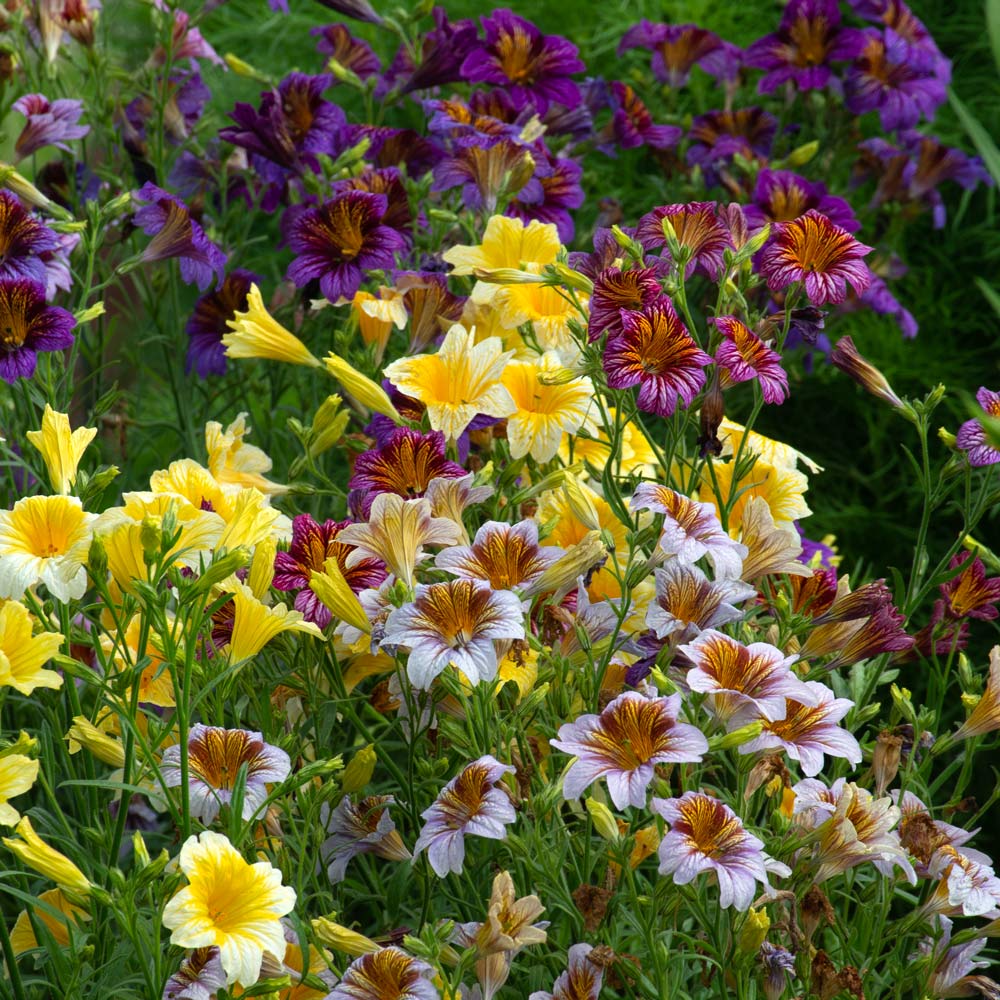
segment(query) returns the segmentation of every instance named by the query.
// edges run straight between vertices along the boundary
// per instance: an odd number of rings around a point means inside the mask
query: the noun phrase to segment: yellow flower
[[[399,359],[385,368],[384,373],[399,391],[425,404],[432,429],[444,432],[448,439],[456,440],[479,413],[504,418],[515,412],[515,404],[500,378],[512,353],[504,352],[499,339],[489,338],[477,344],[474,333],[455,323],[449,330],[438,352]]]
[[[721,457],[734,455],[742,443],[742,454],[755,453],[765,461],[780,468],[795,469],[800,461],[811,472],[815,473],[823,471],[820,466],[807,456],[788,445],[747,429],[743,426],[724,417],[717,433],[723,447]]]
[[[0,826],[14,826],[20,818],[18,811],[9,804],[9,799],[27,792],[33,785],[39,772],[39,762],[20,754],[10,754],[0,757]]]
[[[139,685],[139,702],[160,707],[174,707],[176,703],[173,682],[161,648],[162,639],[150,629],[144,649],[140,651],[139,646],[142,634],[142,617],[137,613],[131,619],[123,632],[119,632],[116,638],[110,635],[101,636],[101,647],[107,659],[119,673],[142,661],[145,665],[139,675],[132,682]]]
[[[0,510],[0,598],[20,599],[28,588],[43,582],[54,597],[63,602],[83,597],[88,579],[84,567],[92,537],[91,525],[96,515],[83,511],[79,498],[64,496],[31,496],[17,501],[11,510]]]
[[[489,219],[481,244],[476,246],[458,245],[443,253],[444,260],[452,266],[455,275],[473,275],[477,269],[513,268],[540,271],[543,266],[554,262],[560,249],[558,234],[555,225],[532,221],[526,227],[521,219],[493,216]],[[502,286],[478,281],[472,293],[472,300],[477,303],[489,302]]]
[[[267,497],[255,488],[242,489],[234,498],[226,518],[228,522],[215,547],[216,551],[225,548],[230,551],[241,547],[249,549],[273,538],[274,534],[287,535],[282,526],[283,516],[280,511],[269,506]]]
[[[743,563],[742,578],[749,581],[770,574],[784,574],[807,577],[813,572],[798,558],[802,552],[801,540],[793,525],[787,522],[776,524],[766,499],[755,496],[749,498],[742,511],[740,541],[748,548],[748,554]]]
[[[264,474],[271,470],[272,462],[265,452],[257,447],[246,443],[244,438],[250,433],[245,421],[247,414],[243,412],[223,430],[222,425],[214,420],[206,423],[205,436],[209,473],[225,489],[230,487],[233,491],[244,488],[253,488],[269,496],[287,492],[288,487],[268,480]]]
[[[219,947],[221,962],[229,984],[238,982],[246,988],[258,981],[265,951],[280,963],[287,949],[281,918],[291,912],[297,898],[294,889],[282,885],[282,873],[265,861],[248,864],[225,836],[211,831],[205,831],[189,838],[180,849],[179,865],[189,882],[165,904],[162,924],[172,931],[170,942],[183,948]]]
[[[364,375],[345,360],[330,351],[324,359],[324,364],[329,374],[339,381],[345,392],[372,411],[388,417],[398,424],[402,424],[402,419],[389,397],[381,385]]]
[[[728,530],[733,537],[737,537],[742,525],[744,510],[751,497],[759,497],[766,501],[776,526],[787,525],[808,515],[812,512],[802,496],[809,486],[805,475],[792,467],[774,465],[759,457],[747,475],[738,482],[733,482],[734,462],[713,461],[712,467],[719,494],[725,502],[736,496],[729,513]],[[712,503],[719,515],[720,509],[712,477],[706,464],[699,487],[699,501]]]
[[[8,685],[22,694],[29,695],[38,687],[57,689],[62,686],[63,677],[55,671],[43,669],[43,665],[58,653],[64,638],[61,633],[41,632],[36,637],[32,635],[33,619],[26,607],[15,601],[8,601],[0,604],[0,689]]]
[[[525,644],[518,643],[509,650],[499,665],[498,676],[501,683],[514,682],[518,690],[518,701],[525,697],[533,689],[538,677],[538,652]]]
[[[366,345],[375,345],[376,363],[380,361],[385,350],[393,326],[400,330],[404,329],[408,321],[403,294],[393,288],[381,287],[377,297],[366,291],[360,290],[356,293],[351,303],[358,320],[360,333]]]
[[[377,755],[372,745],[370,744],[357,751],[345,768],[341,776],[340,783],[342,791],[349,794],[362,790],[371,780],[377,760]]]
[[[327,917],[314,918],[310,923],[316,940],[328,945],[338,951],[349,955],[358,956],[378,951],[380,946],[372,940],[357,932],[346,927]]]
[[[531,323],[537,343],[544,350],[555,350],[568,360],[580,355],[580,348],[569,325],[571,319],[586,326],[586,314],[579,309],[567,295],[558,288],[550,285],[504,285],[492,299],[492,306],[497,310],[501,324],[508,329],[516,329],[527,323]],[[582,302],[587,300],[583,295]]]
[[[516,405],[516,412],[508,418],[507,435],[512,458],[518,459],[529,453],[538,462],[549,462],[556,454],[564,433],[574,434],[584,423],[593,398],[594,388],[590,378],[573,376],[562,366],[555,352],[549,352],[532,362],[510,361],[504,370],[502,380]]]
[[[75,890],[86,894],[90,891],[91,883],[75,864],[63,855],[42,841],[33,828],[29,818],[25,816],[16,824],[15,831],[21,839],[4,838],[2,843],[26,865],[66,889]]]
[[[559,456],[565,465],[583,460],[600,473],[610,460],[615,462],[617,474],[622,476],[639,475],[645,478],[657,479],[659,466],[655,451],[641,430],[631,420],[624,420],[618,452],[612,457],[609,437],[606,428],[597,426],[592,412],[591,417],[581,428],[589,433],[590,437],[565,435],[560,443]],[[608,420],[613,428],[616,417],[616,409],[608,408]]]
[[[320,368],[320,362],[297,337],[285,328],[272,317],[264,306],[258,285],[252,284],[247,297],[247,312],[238,312],[226,323],[229,330],[222,339],[228,358],[261,358]]]
[[[323,572],[312,571],[309,580],[309,587],[320,601],[340,620],[367,634],[371,634],[371,625],[362,605],[346,581],[336,558],[329,558],[324,561]]]
[[[68,414],[56,412],[46,403],[40,430],[26,432],[27,440],[41,452],[47,468],[52,489],[59,494],[67,494],[75,482],[78,466],[83,453],[96,434],[96,429],[83,427],[71,432]]]
[[[964,739],[975,736],[980,736],[1000,729],[1000,646],[994,646],[989,653],[989,672],[984,692],[972,708],[966,720],[954,734],[954,739]]]
[[[31,907],[33,917],[44,925],[52,936],[56,944],[64,949],[70,945],[70,925],[78,925],[81,920],[89,920],[90,916],[86,911],[72,903],[59,888],[46,890],[38,896],[38,904]],[[22,910],[16,920],[10,936],[13,949],[16,955],[38,947],[31,918],[27,910]]]
[[[278,634],[287,631],[303,632],[321,639],[324,633],[313,623],[305,621],[303,615],[295,610],[289,610],[283,603],[269,607],[257,599],[249,588],[233,578],[229,586],[234,606],[232,635],[229,645],[229,655],[231,663],[241,662],[255,655]]]
[[[70,753],[78,752],[81,747],[86,748],[93,756],[115,768],[123,768],[125,763],[125,753],[122,743],[107,734],[83,716],[77,716],[72,719],[72,724],[65,737],[69,745]]]
[[[196,509],[214,511],[224,518],[229,511],[229,503],[226,493],[210,471],[193,460],[185,458],[172,462],[167,468],[155,471],[150,477],[150,489],[153,494],[174,494],[186,500]],[[132,497],[141,498],[144,494],[127,494],[125,499]]]

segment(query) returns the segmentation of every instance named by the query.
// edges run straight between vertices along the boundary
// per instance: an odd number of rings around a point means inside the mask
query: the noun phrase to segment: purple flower
[[[790,952],[765,940],[761,946],[758,957],[765,971],[764,990],[766,1000],[780,1000],[788,981],[788,974],[795,975],[795,956]]]
[[[868,309],[875,313],[888,316],[895,320],[903,336],[908,339],[915,337],[919,328],[916,320],[910,311],[906,309],[892,293],[884,279],[873,272],[870,286],[859,296],[850,293],[841,307],[841,311],[847,312]]]
[[[346,25],[338,23],[311,29],[310,34],[318,37],[316,48],[320,54],[332,59],[364,81],[379,72],[381,68],[380,60],[367,42],[351,34]],[[329,85],[334,86],[338,81],[334,78]]]
[[[569,266],[588,277],[593,281],[597,280],[601,272],[609,268],[616,267],[621,263],[622,249],[610,228],[598,227],[594,232],[592,253],[577,251],[570,252],[568,259]],[[630,237],[634,236],[634,230],[629,227],[621,227],[625,235]]]
[[[988,936],[978,937],[959,945],[951,945],[952,921],[942,916],[938,922],[942,932],[938,939],[929,938],[920,943],[920,951],[930,959],[931,971],[926,983],[929,995],[940,997],[952,997],[973,996],[994,997],[1000,995],[1000,986],[993,980],[985,976],[973,973],[975,969],[994,967],[994,963],[987,959],[976,961],[976,957],[989,943]]]
[[[564,157],[554,157],[545,152],[544,156],[535,156],[535,176],[531,182],[520,190],[508,205],[505,214],[527,222],[535,221],[554,224],[561,242],[568,243],[574,238],[575,226],[569,210],[580,207],[586,198],[581,185],[582,167],[577,161]],[[537,187],[541,194],[530,198],[528,192],[535,192]]]
[[[536,991],[530,994],[528,1000],[598,1000],[603,982],[603,966],[588,958],[594,947],[583,942],[571,946],[568,950],[567,968],[555,981],[552,992]]]
[[[739,817],[723,802],[702,792],[689,791],[679,798],[663,799],[653,798],[649,807],[670,824],[670,828],[662,840],[658,850],[660,874],[671,875],[675,884],[686,885],[705,872],[714,874],[720,888],[720,907],[735,906],[740,912],[748,910],[757,892],[757,882],[769,886],[768,871],[784,876],[792,874],[787,866],[774,861],[763,852],[763,842],[746,831]]]
[[[435,27],[424,33],[420,39],[419,62],[414,65],[405,47],[401,46],[398,54],[386,76],[386,84],[396,84],[400,78],[406,77],[400,89],[405,94],[453,83],[462,79],[462,66],[467,56],[477,44],[477,31],[474,21],[467,19],[450,22],[443,7],[437,6],[433,11]],[[383,96],[378,88],[375,96]]]
[[[346,125],[343,142],[344,148],[348,148],[367,138],[369,145],[365,155],[368,162],[379,168],[405,166],[409,177],[414,178],[421,177],[435,166],[444,156],[444,151],[435,141],[419,134],[412,129],[401,129],[384,126],[362,125]]]
[[[708,183],[716,183],[717,167],[730,161],[738,154],[747,160],[766,163],[777,128],[777,119],[759,106],[725,111],[711,111],[693,118],[688,135],[690,142],[687,154],[689,164],[703,167]]]
[[[956,447],[966,452],[970,465],[974,467],[983,467],[1000,463],[1000,450],[991,444],[980,421],[974,418],[962,424],[956,435]],[[1000,418],[1000,392],[990,390],[985,387],[980,387],[976,394],[977,402],[986,415],[996,420]]]
[[[939,105],[947,99],[946,85],[935,73],[936,61],[930,53],[913,47],[891,29],[880,32],[869,29],[865,31],[864,46],[845,79],[845,105],[854,115],[878,110],[882,129],[888,131],[913,128],[922,117],[932,120]]]
[[[633,148],[643,145],[659,150],[676,146],[683,136],[683,130],[677,126],[655,125],[649,111],[634,89],[628,84],[615,81],[610,84],[612,102],[613,116],[611,125],[616,142],[624,149]]]
[[[60,307],[45,305],[45,285],[23,278],[0,278],[0,377],[12,385],[18,378],[31,378],[35,371],[38,352],[63,350],[73,344],[74,338],[71,332],[76,322],[72,314]]]
[[[524,617],[519,596],[507,590],[496,591],[481,581],[472,579],[457,579],[429,585],[417,584],[414,601],[392,611],[386,623],[383,643],[409,648],[407,675],[415,688],[429,690],[435,678],[450,665],[462,672],[471,684],[496,678],[498,662],[495,640],[525,638]]]
[[[534,176],[537,164],[529,148],[518,140],[499,137],[483,137],[478,144],[461,146],[435,165],[432,191],[440,192],[462,187],[461,196],[465,207],[494,213],[501,194],[517,194],[531,205],[542,202],[544,195],[540,182]]]
[[[428,100],[423,103],[424,111],[428,114],[427,129],[429,133],[451,140],[459,146],[480,145],[484,137],[502,137],[517,139],[522,128],[505,118],[501,118],[488,113],[474,110],[471,105],[457,98]]]
[[[673,557],[665,566],[655,569],[655,596],[646,613],[645,622],[659,640],[669,638],[674,642],[688,641],[708,629],[714,629],[724,624],[742,619],[745,614],[735,606],[756,596],[756,588],[736,579],[708,580],[700,568]]]
[[[730,64],[738,50],[724,42],[714,33],[693,24],[676,25],[650,22],[644,18],[626,31],[619,44],[617,51],[619,56],[630,49],[644,48],[652,51],[652,71],[657,80],[676,88],[686,85],[693,67],[697,65],[717,78],[732,79]]]
[[[342,298],[351,299],[357,291],[368,270],[392,267],[394,252],[405,250],[406,242],[402,235],[382,222],[389,202],[385,195],[353,190],[338,194],[318,207],[310,209],[297,215],[289,228],[287,244],[298,255],[288,268],[287,275],[299,288],[318,278],[322,293],[333,303]]]
[[[865,33],[856,29],[841,27],[841,17],[837,0],[790,0],[784,11],[778,31],[755,42],[746,51],[744,57],[746,65],[768,71],[758,84],[759,92],[767,94],[789,81],[798,90],[822,89],[833,83],[839,87],[839,82],[832,78],[830,62],[851,60],[859,55],[865,43]]]
[[[926,27],[913,13],[903,0],[847,0],[850,6],[858,16],[879,23],[891,29],[911,46],[930,55],[934,61],[934,72],[946,86],[951,80],[951,62],[943,56]]]
[[[398,292],[402,292],[404,304],[410,320],[410,338],[406,354],[422,353],[431,342],[460,318],[466,299],[450,292],[446,275],[429,271],[395,271],[391,282]]]
[[[381,168],[368,168],[356,176],[337,182],[333,187],[333,194],[340,194],[347,191],[362,191],[385,196],[387,201],[387,207],[381,220],[381,224],[397,231],[408,244],[414,220],[411,212],[408,194],[399,169],[395,167],[383,167]]]
[[[339,14],[378,26],[383,24],[383,20],[367,0],[318,0],[323,5]]]
[[[607,780],[608,793],[616,808],[623,809],[629,805],[644,809],[646,802],[646,792],[657,764],[672,762],[699,762],[708,750],[708,743],[703,733],[695,727],[677,721],[681,703],[680,695],[649,699],[635,691],[628,691],[615,698],[599,715],[587,714],[559,727],[558,738],[549,740],[553,746],[577,758],[563,778],[563,794],[566,799],[576,799],[593,783],[603,777]]]
[[[432,980],[436,973],[432,966],[423,960],[412,957],[393,945],[364,955],[352,962],[341,981],[324,1000],[423,1000],[440,1000],[440,995]],[[332,6],[331,0],[322,0]]]
[[[185,958],[177,972],[166,981],[161,1000],[212,1000],[220,990],[227,985],[227,977],[221,962],[219,947],[198,948]]]
[[[668,224],[676,243],[686,255],[685,278],[690,277],[697,269],[715,280],[722,271],[724,251],[732,246],[729,229],[719,217],[716,202],[694,202],[686,204],[672,204],[655,208],[640,219],[636,229],[636,239],[648,250],[663,248],[674,241],[666,235],[664,223]]]
[[[585,70],[585,65],[578,57],[578,49],[562,36],[542,35],[535,25],[504,8],[481,20],[486,39],[477,42],[466,57],[461,68],[462,78],[473,83],[488,83],[505,87],[517,108],[532,106],[540,113],[544,113],[552,100],[570,107],[580,102],[579,89],[569,76]]]
[[[58,236],[38,219],[29,213],[13,193],[2,189],[0,193],[0,279],[24,279],[47,284],[46,267],[41,255],[61,250],[62,245]]]
[[[147,235],[153,237],[143,252],[141,259],[147,263],[172,258],[179,258],[181,279],[189,284],[195,284],[203,292],[216,280],[220,285],[223,280],[226,256],[206,235],[200,225],[192,218],[185,203],[148,181],[134,196],[136,201],[149,203],[135,211],[132,222]]]
[[[261,280],[258,276],[246,270],[236,269],[228,273],[218,289],[207,293],[198,299],[186,327],[189,338],[185,371],[189,374],[194,368],[199,377],[204,379],[213,374],[224,375],[227,367],[225,349],[222,343],[222,336],[228,331],[227,322],[239,311],[247,311],[247,295],[252,284]]]
[[[602,358],[610,388],[623,389],[638,385],[637,404],[640,409],[663,416],[671,416],[679,400],[685,407],[690,406],[705,383],[705,366],[712,363],[712,358],[698,347],[665,297],[642,312],[622,312],[623,332],[607,344]]]
[[[206,726],[199,723],[191,727],[188,738],[188,774],[191,814],[205,825],[211,824],[218,816],[221,806],[230,804],[238,775],[243,765],[247,766],[241,818],[246,821],[258,816],[268,796],[267,784],[284,781],[291,771],[290,758],[285,751],[265,743],[261,733],[241,730]],[[181,783],[180,746],[175,744],[163,751],[161,768],[166,787],[178,787]]]
[[[44,266],[45,274],[46,297],[49,301],[54,298],[58,290],[68,291],[72,288],[73,280],[69,262],[69,258],[80,242],[80,233],[57,233],[56,237],[59,245],[58,249],[41,251],[39,255]]]
[[[182,10],[173,10],[172,37],[170,51],[170,58],[175,63],[185,59],[191,60],[204,59],[220,67],[225,67],[224,61],[207,41],[197,27],[192,27],[190,23],[190,15]],[[152,64],[157,66],[166,64],[167,54],[162,46],[158,46],[151,58]]]
[[[404,845],[389,814],[389,807],[395,803],[392,795],[379,795],[363,798],[355,804],[346,794],[337,806],[326,815],[321,813],[326,831],[331,835],[322,843],[321,854],[331,883],[337,883],[345,879],[347,866],[356,855],[371,852],[382,859],[400,861],[409,859],[411,855]]]
[[[15,153],[17,161],[28,156],[47,145],[53,145],[62,150],[70,151],[67,141],[81,138],[89,133],[91,127],[77,124],[83,111],[83,101],[68,99],[57,99],[51,103],[43,94],[26,94],[13,103],[13,109],[24,115],[27,120],[15,143]]]
[[[794,760],[799,761],[803,774],[813,778],[823,767],[824,755],[846,759],[853,766],[862,761],[861,749],[855,737],[837,724],[853,706],[852,700],[835,698],[834,692],[820,682],[808,681],[804,683],[811,695],[806,704],[794,698],[789,698],[782,718],[774,720],[765,719],[761,734],[740,747],[738,752],[745,754],[761,750],[780,749]]]
[[[486,755],[469,764],[445,786],[433,804],[421,814],[425,822],[414,848],[414,857],[425,849],[431,868],[443,879],[449,872],[462,873],[465,855],[464,836],[471,835],[497,840],[506,839],[506,826],[516,820],[516,813],[508,793],[499,783],[504,775],[515,773],[515,767],[503,764],[490,755]]]
[[[747,224],[753,229],[761,228],[766,222],[784,222],[793,221],[810,209],[814,209],[828,216],[834,224],[852,233],[856,232],[861,225],[855,216],[852,207],[845,199],[829,194],[823,182],[811,182],[793,172],[763,168],[758,175],[754,193],[754,204],[743,206]]]
[[[763,399],[767,403],[780,405],[788,395],[788,377],[781,365],[781,357],[738,319],[731,316],[720,316],[710,320],[724,336],[716,352],[715,361],[720,369],[724,370],[729,381],[739,383],[756,378],[760,385]]]
[[[631,312],[640,312],[652,307],[665,297],[661,280],[660,269],[649,267],[635,267],[624,271],[615,265],[602,270],[593,276],[593,288],[589,306],[588,339],[592,343],[606,333],[609,340],[624,332],[623,316]]]

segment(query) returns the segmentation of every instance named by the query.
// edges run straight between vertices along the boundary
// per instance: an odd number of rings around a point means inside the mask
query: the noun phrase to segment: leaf
[[[1000,71],[1000,0],[986,0],[986,19],[988,32],[995,62]]]
[[[949,100],[963,126],[969,135],[995,182],[1000,186],[1000,150],[986,129],[958,98],[953,91],[949,90]]]
[[[978,276],[975,280],[976,285],[987,300],[995,312],[1000,316],[1000,294],[989,284],[983,279]]]

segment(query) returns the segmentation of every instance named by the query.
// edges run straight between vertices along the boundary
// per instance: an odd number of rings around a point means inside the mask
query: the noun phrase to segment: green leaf
[[[987,300],[995,312],[1000,316],[1000,294],[989,284],[983,279],[978,276],[975,280],[976,285]]]
[[[963,126],[969,135],[995,182],[1000,185],[1000,150],[986,129],[958,98],[953,91],[949,90],[949,100]]]
[[[995,62],[1000,71],[1000,0],[986,0],[986,19],[988,32]]]

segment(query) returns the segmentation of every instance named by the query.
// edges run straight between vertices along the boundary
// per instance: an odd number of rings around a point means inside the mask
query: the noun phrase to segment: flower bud
[[[890,687],[890,693],[894,706],[902,717],[912,725],[916,725],[916,711],[911,699],[911,694],[909,690],[905,688],[901,688],[893,682]]]
[[[86,748],[92,755],[112,767],[123,768],[125,763],[125,753],[121,742],[104,732],[83,716],[77,716],[72,719],[72,724],[65,737],[69,745],[69,753],[76,753],[82,747]]]
[[[790,167],[799,167],[809,162],[815,156],[819,149],[820,143],[816,140],[812,140],[793,149],[786,158],[785,163]]]
[[[368,745],[357,752],[345,768],[341,777],[341,786],[344,792],[350,794],[361,790],[369,783],[373,775],[377,757],[372,745]]]
[[[336,558],[329,558],[324,563],[323,572],[312,571],[310,578],[310,588],[319,600],[339,619],[367,634],[371,634],[371,624],[363,607],[345,579]]]
[[[331,352],[324,358],[324,364],[329,374],[340,382],[344,389],[360,403],[375,412],[388,417],[398,424],[402,424],[403,420],[383,388],[349,364],[346,360]]]
[[[353,956],[360,956],[380,950],[380,946],[369,938],[336,922],[333,918],[336,914],[330,916],[317,918],[310,921],[314,936],[317,941],[331,947],[340,952]]]
[[[830,361],[847,374],[868,392],[892,406],[909,419],[913,419],[914,415],[911,407],[903,402],[893,390],[882,372],[858,352],[850,336],[845,336],[838,341],[830,355]]]
[[[585,800],[585,806],[597,832],[605,839],[612,842],[617,842],[619,838],[619,831],[617,823],[609,808],[604,804],[588,796]]]
[[[749,954],[756,954],[759,950],[765,939],[771,925],[770,919],[767,913],[763,908],[755,909],[751,907],[748,911],[737,938],[737,946],[740,951]]]
[[[763,728],[763,723],[758,720],[724,734],[713,736],[709,741],[709,747],[711,751],[723,750],[736,748],[759,736]]]
[[[45,843],[34,830],[29,818],[25,816],[16,824],[15,831],[20,839],[4,838],[2,844],[10,850],[26,865],[51,880],[64,889],[75,890],[83,895],[89,894],[92,887],[90,882],[79,868],[65,856]]]
[[[877,796],[882,797],[888,787],[894,780],[898,772],[900,764],[903,740],[900,736],[889,730],[883,730],[878,735],[873,753],[872,768],[875,779]]]

